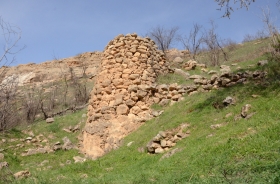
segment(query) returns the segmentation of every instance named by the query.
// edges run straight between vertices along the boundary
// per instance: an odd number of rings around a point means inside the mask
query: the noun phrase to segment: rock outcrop
[[[81,77],[85,73],[89,77],[94,77],[99,66],[103,53],[96,51],[94,52],[88,52],[79,54],[73,57],[66,58],[62,59],[56,59],[52,61],[48,61],[38,64],[32,63],[26,64],[22,64],[17,66],[11,67],[4,66],[0,67],[0,73],[2,74],[0,77],[0,85],[5,85],[12,82],[18,84],[16,85],[22,86],[30,84],[38,84],[51,82],[59,80],[63,78],[63,75],[67,75],[67,79],[71,77],[70,75],[69,68],[73,68],[73,72],[77,77]]]
[[[99,74],[96,76],[94,89],[92,90],[88,108],[88,118],[81,137],[81,151],[92,158],[97,158],[103,155],[109,151],[118,147],[122,138],[139,127],[144,122],[152,117],[149,106],[155,102],[154,93],[156,77],[159,73],[166,73],[169,71],[166,65],[166,59],[164,54],[158,50],[155,42],[148,38],[142,38],[135,34],[128,34],[127,36],[119,35],[106,46],[100,68]]]

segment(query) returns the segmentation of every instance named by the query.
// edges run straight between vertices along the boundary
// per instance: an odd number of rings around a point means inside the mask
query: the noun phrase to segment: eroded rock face
[[[38,84],[51,82],[59,80],[63,78],[63,74],[66,74],[68,80],[71,76],[69,71],[69,67],[73,68],[73,73],[78,77],[82,77],[84,72],[89,78],[93,78],[100,64],[103,53],[96,51],[94,52],[88,52],[80,54],[76,56],[62,59],[58,59],[44,62],[39,64],[32,63],[26,64],[22,64],[17,66],[11,67],[6,67],[4,66],[0,67],[0,71],[1,75],[0,80],[0,85],[5,85],[8,83],[14,82],[20,86],[23,86],[29,84]]]
[[[158,50],[154,42],[149,38],[142,38],[135,34],[125,35],[119,35],[106,46],[99,73],[96,77],[94,88],[91,93],[91,97],[88,108],[88,119],[82,134],[81,143],[81,151],[92,158],[100,157],[109,151],[118,147],[122,138],[139,127],[145,121],[153,117],[149,108],[151,104],[156,103],[153,98],[154,94],[156,76],[160,73],[167,73],[168,71],[164,54]]]

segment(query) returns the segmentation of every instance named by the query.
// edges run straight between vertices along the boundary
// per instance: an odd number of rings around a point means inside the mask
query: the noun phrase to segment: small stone
[[[72,131],[68,128],[67,128],[62,129],[66,132],[71,133]]]
[[[26,154],[22,154],[26,156],[37,154],[38,153],[36,149],[28,149]]]
[[[74,156],[73,158],[76,164],[77,163],[81,163],[86,161],[86,159],[79,156]]]
[[[46,121],[46,123],[53,123],[54,122],[54,118],[47,118]]]
[[[27,142],[28,140],[31,141],[32,139],[32,137],[28,137],[26,138]]]
[[[172,150],[163,155],[160,159],[160,160],[171,157],[173,155],[176,153],[181,151],[183,149],[176,148]]]
[[[60,145],[54,145],[53,147],[53,151],[56,151],[62,149],[62,146]]]
[[[80,130],[80,123],[76,125],[75,125],[72,130],[72,132],[76,132]]]
[[[155,151],[156,154],[164,153],[164,149],[160,147],[158,148],[156,148]]]
[[[116,110],[117,114],[121,115],[125,115],[128,114],[129,110],[128,106],[124,104],[122,104],[118,106]]]
[[[71,160],[67,160],[66,163],[67,165],[71,164]]]
[[[207,73],[210,75],[217,74],[218,72],[214,70],[211,70]]]
[[[223,100],[223,104],[226,106],[235,104],[234,103],[234,99],[232,97],[228,96],[229,97],[225,97],[227,98]]]
[[[215,125],[211,125],[210,128],[213,129],[217,129],[223,126],[222,124],[213,124]]]
[[[262,60],[258,62],[257,65],[259,66],[263,66],[268,64],[268,61],[266,60]]]
[[[0,170],[4,167],[8,167],[9,166],[8,162],[0,162]]]
[[[128,143],[127,146],[128,147],[129,147],[135,142],[133,141],[132,141]]]
[[[23,171],[20,171],[14,174],[14,177],[17,179],[26,178],[30,176],[32,174],[27,170]]]
[[[184,60],[180,57],[176,57],[173,61],[173,62],[178,63],[182,63],[183,61]]]
[[[163,148],[167,146],[167,144],[166,139],[165,141],[164,139],[160,141],[161,148],[162,146]]]
[[[208,138],[215,136],[212,134],[210,134],[205,137]]]
[[[136,150],[138,150],[138,152],[143,153],[145,152],[145,148],[144,147],[140,147]]]
[[[180,132],[176,134],[178,136],[176,137],[183,138],[184,137],[184,133]]]
[[[169,104],[170,100],[168,99],[162,99],[159,103],[160,106],[167,106],[165,105]]]
[[[229,114],[226,114],[225,118],[228,118],[232,116],[234,114],[230,113],[227,113]]]
[[[188,79],[190,75],[189,73],[184,71],[180,69],[175,68],[174,71],[175,74],[178,74],[183,76],[184,77],[186,78],[184,79]]]
[[[69,150],[74,148],[72,147],[74,147],[72,143],[68,137],[64,137],[63,140],[64,143],[62,147],[63,150]]]
[[[188,78],[191,79],[203,79],[203,77],[199,75],[192,75]]]
[[[159,133],[158,133],[161,137],[165,138],[166,137],[166,133],[163,131],[159,131]]]
[[[43,166],[48,163],[49,163],[49,160],[45,160],[39,164],[41,165],[39,166]]]
[[[48,139],[44,139],[43,141],[42,139],[42,143],[48,143],[49,142]]]
[[[166,142],[166,146],[168,147],[172,147],[172,144],[173,142],[169,140],[167,141]]]
[[[2,153],[0,153],[0,160],[4,160],[4,154]]]
[[[247,118],[245,117],[247,116],[250,109],[251,109],[251,105],[250,104],[246,104],[246,105],[242,107],[241,111],[241,115],[243,118]]]
[[[159,142],[163,137],[161,135],[157,134],[152,140],[156,142]]]
[[[82,173],[81,178],[88,178],[88,175],[87,174],[83,174]]]
[[[172,100],[171,100],[170,102],[170,106],[172,106],[177,102]]]

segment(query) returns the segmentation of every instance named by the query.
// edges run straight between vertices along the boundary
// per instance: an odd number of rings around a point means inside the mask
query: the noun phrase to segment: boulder
[[[173,62],[181,64],[183,61],[184,60],[180,57],[176,57],[173,61]]]
[[[190,75],[189,73],[184,71],[180,69],[175,68],[174,71],[175,74],[178,74],[182,76],[186,79],[188,79]]]

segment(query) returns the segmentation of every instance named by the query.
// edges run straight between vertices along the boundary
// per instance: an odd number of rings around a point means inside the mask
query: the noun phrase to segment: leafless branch
[[[3,51],[1,55],[0,53],[0,66],[8,66],[15,61],[15,55],[23,49],[26,47],[24,46],[18,49],[18,42],[20,41],[21,37],[21,29],[6,22],[0,16],[0,27],[2,32],[3,38],[1,39],[3,39],[5,43],[3,46]],[[3,73],[3,70],[2,73],[0,75]]]
[[[224,54],[224,59],[226,60],[228,59],[227,56],[226,52],[224,50],[221,45],[220,40],[216,32],[216,27],[213,20],[210,21],[211,27],[210,29],[205,31],[203,39],[203,42],[206,47],[208,51],[209,57],[213,66],[219,65],[220,63],[220,53],[222,52],[223,56]]]
[[[201,32],[202,26],[198,24],[193,24],[193,30],[192,28],[188,36],[184,37],[185,38],[180,38],[181,43],[183,44],[186,50],[190,51],[193,59],[195,59],[196,55],[199,50],[201,44],[203,40],[203,33]]]
[[[215,0],[218,4],[221,7],[217,9],[220,10],[224,9],[225,13],[224,13],[223,17],[227,17],[229,18],[231,14],[232,11],[233,13],[233,7],[235,4],[239,4],[239,8],[244,8],[248,9],[248,8],[252,2],[254,2],[257,0]]]
[[[279,34],[279,32],[276,26],[275,25],[274,20],[273,20],[270,12],[270,8],[267,6],[264,8],[262,8],[262,20],[265,25],[265,27],[269,35],[272,39],[272,44],[276,44],[277,42],[277,38]]]
[[[167,29],[161,26],[156,26],[158,27],[153,28],[148,34],[155,42],[161,51],[162,50],[166,55],[166,51],[170,48],[172,44],[175,40],[177,32],[179,28],[178,27],[174,27],[170,29]]]

